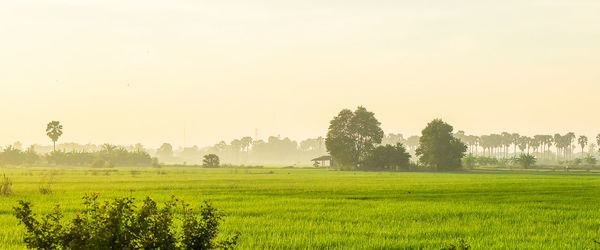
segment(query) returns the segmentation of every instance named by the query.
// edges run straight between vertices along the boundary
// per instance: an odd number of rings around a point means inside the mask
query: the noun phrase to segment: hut
[[[331,156],[327,155],[319,157],[318,157],[311,160],[312,161],[319,164],[322,167],[326,166],[328,167],[332,167],[333,165],[333,160]],[[327,161],[327,165],[325,164]]]

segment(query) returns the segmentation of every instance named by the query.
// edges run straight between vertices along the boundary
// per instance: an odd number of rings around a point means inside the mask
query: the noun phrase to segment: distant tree
[[[464,156],[466,151],[466,145],[452,135],[453,127],[439,119],[435,119],[427,125],[427,127],[422,131],[422,135],[420,139],[419,147],[416,151],[417,156],[419,156],[419,162],[437,171],[455,170],[461,168],[461,160]]]
[[[512,135],[511,133],[511,143],[513,146],[513,154],[516,155],[517,151],[517,147],[519,143],[519,140],[521,136],[517,133],[513,133]]]
[[[588,142],[588,138],[586,136],[582,135],[578,138],[578,143],[581,147],[581,152],[583,157],[584,151],[584,149]]]
[[[370,153],[366,158],[361,166],[361,169],[373,171],[389,171],[408,170],[409,164],[410,154],[406,152],[406,148],[400,143],[397,143],[395,146],[387,144],[388,145],[381,145],[373,149]]]
[[[598,146],[600,146],[600,135],[599,133],[596,137],[596,141]]]
[[[251,137],[247,136],[240,139],[241,145],[243,147],[244,151],[248,152],[253,140]]]
[[[572,145],[576,137],[574,133],[573,132],[569,132],[564,136],[565,142],[565,148],[567,149],[566,153],[568,154],[569,159],[570,159],[572,151]]]
[[[411,136],[406,140],[406,144],[409,150],[412,151],[416,150],[416,149],[419,145],[420,136]]]
[[[519,149],[523,154],[525,150],[526,150],[529,143],[530,138],[526,136],[521,136],[518,141],[518,145]]]
[[[203,157],[203,167],[206,168],[218,168],[220,165],[220,161],[219,157],[215,154],[208,154]]]
[[[56,142],[60,137],[63,133],[62,131],[63,127],[60,123],[59,121],[51,121],[51,122],[47,124],[46,133],[49,138],[53,141],[53,151],[56,151]]]
[[[501,137],[502,135],[501,142],[501,143],[503,147],[504,154],[504,158],[506,158],[508,154],[508,150],[513,141],[512,134],[507,132],[502,132]]]
[[[469,154],[462,158],[462,162],[463,166],[467,168],[468,169],[473,169],[475,166],[477,162],[477,156],[476,158],[473,154]]]
[[[380,122],[375,118],[374,113],[367,111],[364,107],[360,106],[353,112],[347,108],[343,110],[331,121],[327,135],[326,142],[326,147],[337,164],[347,168],[355,169],[358,164],[362,162],[369,152],[373,149],[375,145],[381,143],[384,134],[380,126]]]
[[[134,149],[137,151],[145,151],[145,150],[144,146],[140,143],[138,143],[134,145]]]
[[[173,156],[173,148],[171,144],[167,143],[163,143],[160,148],[156,151],[156,155],[160,158],[168,158]]]
[[[19,150],[23,150],[23,144],[19,141],[17,141],[12,144],[12,145],[14,148]]]
[[[522,168],[527,169],[536,164],[536,159],[533,155],[527,154],[522,154],[517,158],[515,159],[516,163],[520,165]]]
[[[597,161],[597,159],[593,156],[590,154],[588,154],[585,158],[584,160],[586,164],[592,166],[596,165]]]
[[[402,134],[398,133],[398,134],[391,133],[384,136],[381,143],[383,145],[395,145],[398,143],[405,143],[405,139],[404,139]]]

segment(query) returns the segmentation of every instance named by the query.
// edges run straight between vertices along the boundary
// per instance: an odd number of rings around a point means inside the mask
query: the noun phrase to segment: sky
[[[141,143],[153,148],[167,141],[176,146],[208,145],[258,133],[259,138],[278,135],[298,140],[325,135],[330,120],[342,109],[361,105],[374,112],[386,133],[418,134],[433,118],[441,118],[467,134],[485,134],[506,131],[529,135],[573,132],[593,136],[600,132],[599,100],[600,84],[600,0],[568,0],[488,1],[484,0],[378,1],[356,0],[247,1],[243,0],[204,1],[153,0],[107,1],[64,0],[44,1],[0,1],[0,116],[2,120],[0,146],[14,142],[51,144],[45,133],[46,122],[59,119],[65,128],[61,142],[130,144]]]

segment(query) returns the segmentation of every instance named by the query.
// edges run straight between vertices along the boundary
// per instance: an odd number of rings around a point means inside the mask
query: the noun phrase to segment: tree
[[[522,154],[517,158],[516,157],[515,162],[521,166],[522,168],[527,169],[536,164],[536,159],[533,155],[527,154]]]
[[[587,165],[592,166],[596,165],[597,161],[597,159],[595,157],[590,154],[588,154],[585,158],[584,160]]]
[[[56,151],[56,142],[60,137],[63,133],[62,131],[63,127],[60,123],[59,121],[51,121],[51,122],[47,124],[46,133],[49,138],[53,141],[53,151]]]
[[[397,143],[395,146],[387,144],[388,145],[381,145],[373,149],[370,153],[366,158],[361,166],[361,169],[375,171],[389,171],[408,170],[409,164],[410,154],[406,152],[406,148],[400,143]]]
[[[473,154],[469,154],[462,158],[462,160],[463,166],[467,168],[468,169],[473,169],[475,166],[477,162],[477,156],[476,158]]]
[[[584,153],[584,149],[588,142],[588,138],[586,136],[582,135],[578,138],[578,143],[581,147],[582,152],[581,150],[582,155],[582,157]]]
[[[596,141],[598,146],[600,146],[600,135],[599,133],[596,137]]]
[[[455,170],[461,168],[461,160],[464,156],[466,151],[466,145],[452,135],[453,127],[439,119],[435,119],[427,125],[427,127],[422,131],[422,135],[420,139],[419,148],[417,148],[416,153],[419,158],[420,163],[424,164],[429,167],[437,171]]]
[[[353,112],[348,109],[342,110],[338,115],[334,117],[330,124],[326,140],[326,147],[336,163],[340,164],[342,168],[346,168],[355,169],[365,158],[374,147],[381,142],[384,135],[383,131],[380,127],[380,122],[375,118],[374,113],[367,111],[364,107],[360,106]]]
[[[220,165],[220,161],[219,157],[215,154],[208,154],[203,157],[203,167],[206,168],[218,168]]]
[[[157,150],[156,155],[160,158],[169,158],[173,156],[173,148],[171,144],[167,143],[163,143],[159,149]]]
[[[412,151],[416,150],[416,149],[419,145],[420,136],[411,136],[406,140],[406,144],[409,150]]]

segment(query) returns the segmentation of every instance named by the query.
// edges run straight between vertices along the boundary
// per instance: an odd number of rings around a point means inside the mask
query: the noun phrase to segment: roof
[[[317,158],[312,159],[311,161],[328,161],[332,160],[332,157],[328,155],[324,155],[326,156],[322,156]]]

